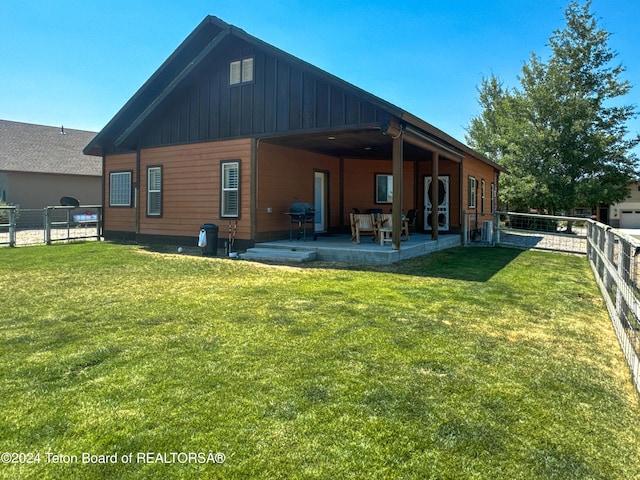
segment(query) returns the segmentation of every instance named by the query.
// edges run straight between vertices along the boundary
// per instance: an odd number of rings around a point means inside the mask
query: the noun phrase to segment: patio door
[[[438,231],[449,231],[449,176],[438,176],[438,204],[435,210],[438,217]],[[434,209],[431,202],[432,190],[432,176],[426,176],[424,183],[424,229],[431,232],[431,214]]]
[[[327,199],[328,173],[321,171],[314,171],[314,204],[315,210],[314,231],[318,233],[327,231]]]

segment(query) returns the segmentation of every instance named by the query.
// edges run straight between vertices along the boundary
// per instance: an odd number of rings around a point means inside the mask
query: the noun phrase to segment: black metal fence
[[[21,246],[93,239],[100,239],[102,235],[102,206],[96,205],[74,207],[60,206],[51,206],[40,209],[20,209],[14,206],[0,206],[0,245],[15,246]]]

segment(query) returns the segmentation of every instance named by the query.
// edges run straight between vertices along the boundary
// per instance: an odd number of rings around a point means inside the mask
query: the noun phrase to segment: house
[[[0,201],[25,209],[32,209],[59,204],[61,197],[72,196],[85,205],[101,204],[102,193],[102,165],[100,160],[83,155],[82,151],[84,147],[97,133],[93,132],[10,121],[0,119]]]
[[[500,167],[447,134],[410,113],[285,52],[213,16],[207,16],[86,147],[84,153],[102,157],[104,173],[104,236],[108,239],[134,239],[144,242],[194,242],[203,223],[218,224],[221,233],[237,221],[236,246],[243,249],[262,241],[289,238],[291,221],[287,214],[295,199],[315,205],[314,232],[348,232],[352,209],[393,211],[392,248],[400,249],[400,216],[413,208],[421,209],[417,227],[437,240],[439,232],[455,233],[463,231],[463,212],[471,213],[474,225],[490,218],[494,209]],[[438,205],[433,216],[431,205]]]
[[[629,197],[620,203],[608,206],[608,222],[601,217],[601,221],[608,223],[614,228],[633,229],[640,229],[640,182],[634,182],[629,185]]]

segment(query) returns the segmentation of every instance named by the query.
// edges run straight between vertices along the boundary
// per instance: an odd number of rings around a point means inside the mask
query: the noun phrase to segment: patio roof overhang
[[[260,138],[262,142],[313,152],[340,158],[365,159],[392,159],[393,153],[393,138],[399,131],[399,127],[390,126],[385,124],[373,124],[350,129],[295,132],[286,135]],[[407,161],[417,161],[432,160],[432,152],[438,152],[441,159],[460,162],[465,154],[454,147],[439,141],[428,134],[408,125],[403,128],[404,143],[403,148],[403,159]]]

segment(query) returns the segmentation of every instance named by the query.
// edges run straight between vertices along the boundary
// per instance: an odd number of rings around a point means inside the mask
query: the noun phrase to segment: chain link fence
[[[11,246],[22,246],[94,239],[100,239],[102,235],[102,207],[94,205],[77,207],[55,206],[46,207],[42,209],[20,209],[14,206],[0,206],[0,245]]]

